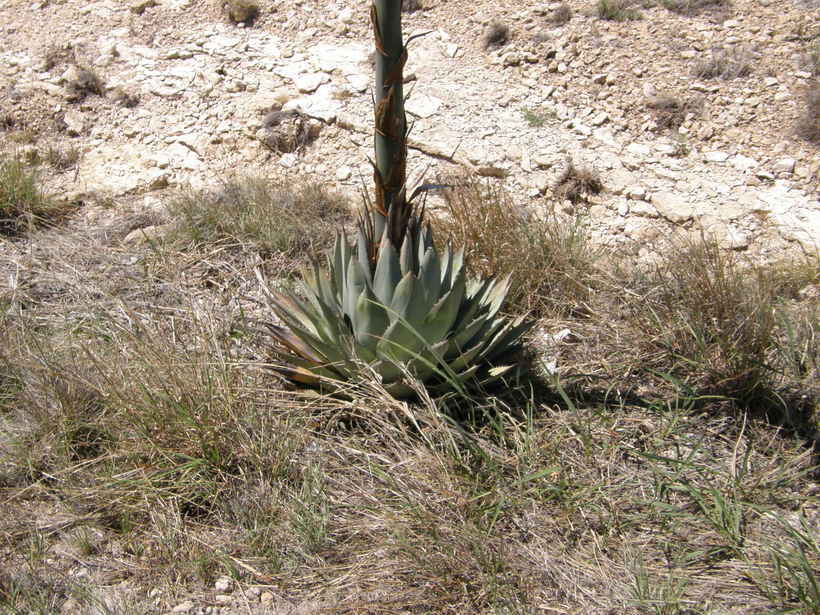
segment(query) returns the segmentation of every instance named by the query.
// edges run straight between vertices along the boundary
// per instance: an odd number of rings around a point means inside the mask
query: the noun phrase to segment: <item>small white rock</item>
[[[709,162],[720,163],[725,162],[729,158],[729,154],[727,152],[719,151],[709,151],[705,152],[703,156],[705,161]]]
[[[775,173],[784,173],[793,174],[796,163],[796,160],[792,158],[783,158],[774,162],[772,168]]]
[[[230,577],[222,576],[217,579],[214,585],[214,589],[219,592],[223,594],[228,593],[232,590],[233,586],[233,581]]]
[[[338,181],[346,181],[351,177],[352,173],[352,169],[348,166],[342,166],[337,169],[335,176]]]

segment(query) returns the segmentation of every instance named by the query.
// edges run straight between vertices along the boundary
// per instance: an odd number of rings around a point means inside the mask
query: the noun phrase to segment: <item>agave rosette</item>
[[[303,275],[304,300],[289,291],[266,292],[271,309],[287,327],[267,325],[285,351],[278,354],[283,363],[276,368],[294,381],[315,385],[349,380],[361,372],[362,361],[378,374],[386,390],[399,398],[413,394],[409,375],[435,391],[437,385],[449,390],[476,382],[485,383],[499,378],[514,368],[514,364],[496,365],[495,361],[519,347],[522,336],[532,325],[522,317],[508,319],[497,314],[509,289],[509,280],[468,280],[462,250],[454,252],[449,245],[440,257],[434,245],[430,227],[413,218],[398,249],[392,245],[379,214],[375,214],[376,234],[380,235],[377,255],[371,233],[360,227],[354,247],[343,234],[338,236],[329,258],[329,271],[322,271],[317,263]]]

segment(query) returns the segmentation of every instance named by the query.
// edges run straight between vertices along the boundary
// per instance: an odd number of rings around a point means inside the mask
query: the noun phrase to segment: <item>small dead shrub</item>
[[[503,46],[509,41],[511,34],[509,27],[505,24],[497,20],[490,23],[485,30],[482,40],[484,48],[487,49],[499,48]]]
[[[126,108],[135,108],[139,103],[139,96],[128,92],[120,87],[116,87],[111,94],[111,99],[118,104]]]
[[[321,124],[313,121],[297,111],[286,111],[276,110],[270,112],[264,117],[262,129],[257,133],[257,137],[262,144],[272,151],[278,153],[290,153],[298,151],[316,140],[321,130]]]
[[[0,113],[0,131],[10,131],[14,129],[17,123],[15,117],[10,113]]]
[[[258,4],[252,0],[226,0],[223,5],[224,10],[227,16],[232,23],[242,23],[250,25],[258,18],[260,10]]]
[[[692,73],[696,78],[705,79],[719,78],[725,80],[730,80],[747,76],[751,74],[754,60],[751,52],[746,47],[736,47],[734,48],[717,48],[712,50],[710,58],[697,63],[693,69]]]
[[[79,102],[85,99],[88,95],[92,95],[104,96],[104,81],[92,70],[81,66],[76,66],[74,73],[66,85],[67,95],[68,102]]]
[[[810,142],[816,143],[820,142],[820,80],[814,79],[808,88],[805,94],[805,107],[797,123],[797,134],[802,138]]]
[[[587,200],[589,195],[601,193],[604,188],[603,184],[598,174],[593,170],[587,167],[576,167],[572,161],[568,161],[568,164],[559,177],[554,188],[554,193],[557,198],[561,200],[568,200],[574,204]]]
[[[642,18],[641,14],[635,7],[636,3],[635,0],[598,0],[596,7],[597,16],[601,19],[609,21],[620,21],[618,22],[639,20]]]
[[[555,25],[563,25],[569,22],[572,17],[572,10],[566,2],[562,2],[558,7],[551,12],[548,18],[549,22]]]
[[[423,0],[403,0],[402,7],[402,11],[407,13],[411,13],[425,9]]]
[[[52,44],[43,51],[43,59],[42,68],[46,71],[50,71],[57,66],[61,64],[72,62],[75,56],[73,48],[71,44]]]
[[[680,127],[685,120],[687,114],[692,113],[696,115],[700,113],[702,109],[702,101],[698,100],[685,100],[669,95],[663,95],[650,98],[645,105],[650,111],[659,130],[674,130]]]

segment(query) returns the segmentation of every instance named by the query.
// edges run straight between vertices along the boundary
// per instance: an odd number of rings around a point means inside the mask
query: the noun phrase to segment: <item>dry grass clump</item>
[[[303,114],[297,111],[291,111],[273,110],[266,114],[262,121],[263,127],[257,133],[257,140],[274,153],[288,153],[297,152],[315,141],[321,131],[321,124],[311,120]],[[376,55],[371,55],[374,63]]]
[[[508,42],[511,36],[509,26],[497,20],[493,20],[486,28],[482,38],[482,41],[484,49],[500,48]]]
[[[2,414],[0,473],[9,514],[0,520],[2,608],[31,613],[43,603],[58,611],[70,598],[84,608],[101,601],[105,578],[127,576],[127,583],[117,588],[135,600],[109,612],[125,615],[153,589],[145,612],[167,612],[184,599],[209,605],[215,579],[226,574],[236,582],[235,604],[252,610],[286,606],[343,613],[420,611],[442,613],[535,612],[541,604],[562,604],[574,612],[604,613],[639,606],[673,608],[707,601],[715,608],[729,608],[739,600],[758,611],[789,606],[809,610],[818,604],[811,593],[811,579],[820,564],[816,534],[811,529],[811,455],[797,443],[762,423],[709,419],[676,406],[640,408],[616,402],[595,408],[569,407],[523,394],[471,401],[476,418],[454,427],[433,399],[410,406],[389,399],[375,382],[351,387],[349,401],[286,392],[241,358],[251,339],[238,340],[229,317],[192,308],[165,314],[98,312],[90,326],[76,333],[5,321],[11,332],[1,365],[15,373],[14,411]],[[251,588],[287,587],[287,602],[259,603]],[[74,578],[68,571],[79,566],[83,574]]]
[[[717,48],[712,50],[709,58],[699,62],[692,69],[693,76],[703,79],[712,79],[717,78],[728,80],[745,77],[751,74],[754,60],[751,52],[746,47],[735,47],[731,48]]]
[[[597,0],[596,7],[596,13],[599,19],[622,22],[627,21],[641,20],[642,16],[639,10],[635,7],[638,3],[634,0]]]
[[[814,79],[806,90],[805,97],[805,107],[797,122],[797,133],[801,138],[814,143],[820,142],[820,80]]]
[[[552,11],[548,17],[549,22],[555,25],[563,25],[569,22],[572,17],[572,9],[566,2],[562,2],[559,6]]]
[[[818,357],[814,342],[816,334],[816,309],[804,302],[796,303],[801,290],[820,283],[820,262],[817,257],[769,266],[748,264],[733,253],[722,249],[715,240],[704,238],[670,243],[667,253],[645,281],[645,291],[630,318],[642,337],[643,356],[659,358],[652,369],[664,373],[695,396],[716,396],[731,400],[741,408],[796,415],[776,418],[797,422],[807,419],[798,415],[806,410],[793,401],[783,401],[796,391],[805,399],[814,399],[818,393],[810,383],[818,372]],[[647,358],[645,364],[652,365],[653,361]]]
[[[573,310],[586,301],[591,291],[598,253],[591,243],[580,220],[560,220],[553,215],[543,219],[534,216],[528,217],[518,210],[507,192],[496,184],[469,179],[458,183],[446,192],[446,215],[435,221],[439,241],[450,241],[456,246],[463,246],[467,260],[474,271],[485,276],[513,276],[509,299],[512,310],[532,311],[539,315],[563,313]]]
[[[554,196],[560,200],[568,200],[574,204],[587,200],[588,196],[600,193],[605,189],[599,175],[593,169],[586,167],[577,167],[570,159],[557,180],[554,189]]]
[[[731,0],[660,0],[660,4],[665,8],[676,13],[689,16],[698,14],[705,11],[719,9],[725,9],[731,6]]]
[[[703,100],[681,99],[675,96],[667,95],[663,95],[653,97],[647,101],[646,105],[653,117],[659,130],[675,130],[681,126],[689,113],[697,114],[701,113],[703,106]]]
[[[66,83],[67,99],[70,102],[79,102],[85,99],[89,95],[93,94],[99,96],[104,96],[105,87],[103,80],[91,69],[80,66],[77,66],[71,79]]]
[[[44,194],[39,184],[36,171],[17,156],[0,157],[0,234],[15,235],[50,221],[64,212],[64,209],[55,204],[49,197]]]
[[[111,93],[111,99],[123,107],[128,108],[135,108],[139,103],[139,96],[129,92],[118,86]]]
[[[421,10],[425,8],[423,0],[403,0],[402,5],[402,11],[408,13],[412,13]]]
[[[78,148],[74,146],[62,147],[50,145],[43,154],[43,158],[46,163],[56,170],[63,171],[75,167],[79,161],[80,157],[80,152]]]
[[[236,23],[242,23],[248,25],[252,25],[254,21],[258,18],[260,10],[259,5],[253,0],[224,0],[223,7],[225,13],[231,22]]]
[[[198,244],[229,243],[253,246],[264,254],[280,252],[295,256],[304,255],[330,245],[338,229],[351,220],[350,207],[345,198],[328,190],[316,183],[299,180],[292,183],[274,182],[254,177],[242,177],[227,181],[216,191],[185,191],[168,204],[170,213],[176,220],[176,228],[170,238]]]

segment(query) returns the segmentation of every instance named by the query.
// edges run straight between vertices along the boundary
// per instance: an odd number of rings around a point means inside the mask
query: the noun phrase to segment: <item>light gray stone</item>
[[[345,165],[338,168],[335,174],[336,179],[339,181],[346,181],[351,177],[352,173],[352,169],[348,166]]]
[[[772,166],[772,170],[776,173],[782,173],[793,174],[796,162],[795,158],[782,158],[777,160],[776,160]]]
[[[314,92],[324,83],[328,80],[328,76],[323,73],[309,73],[298,76],[295,80],[295,84],[300,93],[310,93]]]
[[[721,163],[727,161],[730,155],[726,152],[720,151],[708,151],[703,153],[703,158],[706,162]]]
[[[750,170],[759,166],[759,162],[755,159],[738,154],[731,158],[730,163],[733,167],[739,170],[745,171]]]
[[[86,125],[85,119],[81,113],[73,109],[68,109],[63,116],[63,120],[66,126],[68,133],[74,136],[78,136],[84,133]]]
[[[649,145],[638,143],[631,143],[626,147],[626,151],[634,155],[639,156],[644,156],[648,157],[651,153],[651,149]]]
[[[412,115],[423,118],[428,118],[435,114],[440,108],[443,102],[442,100],[433,96],[421,93],[411,95],[408,99],[405,106],[406,111]]]
[[[682,223],[692,218],[694,210],[692,204],[679,195],[674,193],[663,191],[652,194],[651,202],[661,216],[674,223]]]

